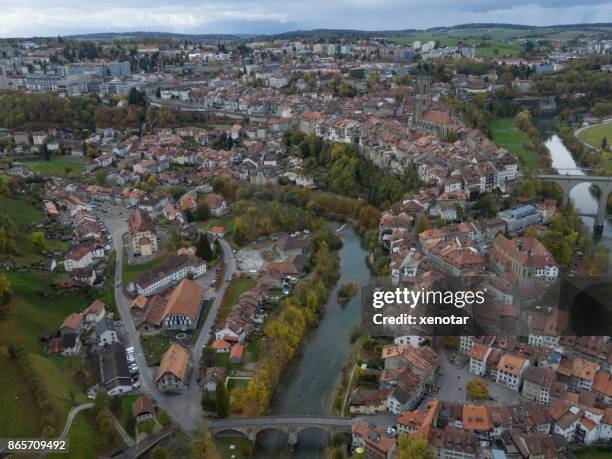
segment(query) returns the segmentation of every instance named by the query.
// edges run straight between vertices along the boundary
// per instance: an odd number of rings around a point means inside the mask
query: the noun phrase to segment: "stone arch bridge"
[[[242,435],[251,441],[255,442],[259,433],[265,430],[271,429],[283,432],[287,434],[289,444],[293,446],[298,442],[298,434],[304,430],[314,428],[321,430],[329,437],[337,433],[351,434],[351,428],[355,420],[347,418],[305,416],[271,416],[269,417],[245,418],[228,418],[209,421],[208,428],[213,436],[231,435],[237,433]]]
[[[539,179],[543,181],[556,183],[563,190],[562,206],[566,206],[569,200],[571,191],[576,185],[584,183],[589,183],[598,188],[600,192],[598,200],[598,206],[597,213],[593,215],[582,213],[582,215],[595,217],[595,230],[602,231],[606,216],[608,196],[612,191],[612,177],[568,174],[563,175],[538,175]]]

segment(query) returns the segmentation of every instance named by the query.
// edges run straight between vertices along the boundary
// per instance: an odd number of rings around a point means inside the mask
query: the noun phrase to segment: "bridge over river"
[[[603,229],[604,223],[606,217],[608,197],[612,190],[612,177],[574,174],[567,173],[565,174],[543,174],[538,176],[541,181],[552,182],[560,186],[563,192],[562,206],[566,206],[570,198],[570,194],[573,188],[577,185],[585,183],[589,183],[600,191],[598,199],[597,213],[594,215],[582,213],[580,215],[595,217],[595,230],[600,231]]]
[[[353,423],[359,422],[359,418],[346,418],[311,416],[271,416],[269,417],[245,418],[228,418],[209,421],[207,427],[213,436],[227,436],[239,434],[247,438],[251,441],[255,442],[259,433],[265,430],[272,429],[283,432],[287,434],[288,442],[291,446],[297,444],[298,434],[302,431],[313,428],[320,430],[331,437],[334,433],[341,433],[350,434]]]

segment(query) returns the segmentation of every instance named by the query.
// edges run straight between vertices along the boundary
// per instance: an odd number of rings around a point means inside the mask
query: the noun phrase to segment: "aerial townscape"
[[[70,451],[49,458],[151,458],[600,459],[612,457],[612,219],[612,42],[612,23],[547,26],[476,24],[388,31],[324,29],[245,34],[139,32],[75,34],[0,39],[0,438],[67,440]],[[486,302],[463,309],[478,326],[458,328],[372,326],[366,319],[365,287],[380,285],[427,292],[453,280],[486,293]],[[17,452],[1,443],[0,457]],[[417,305],[413,314],[426,314],[427,308]]]

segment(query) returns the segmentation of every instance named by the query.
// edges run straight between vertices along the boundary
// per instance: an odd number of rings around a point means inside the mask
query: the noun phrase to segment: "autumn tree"
[[[238,220],[237,219],[233,237],[234,242],[239,246],[240,246],[244,245],[247,241],[242,225],[242,221]]]
[[[191,455],[192,459],[216,459],[220,457],[219,453],[214,443],[212,436],[208,430],[202,428],[192,437],[191,444]]]
[[[44,233],[40,231],[38,231],[30,234],[28,238],[29,241],[35,251],[40,253],[45,249],[46,245],[46,241]]]
[[[151,454],[152,459],[167,459],[168,457],[168,450],[163,447],[159,446],[154,449],[153,450]]]
[[[102,168],[99,169],[95,171],[95,181],[97,185],[101,186],[105,186],[107,182],[107,173],[106,169]]]
[[[417,223],[415,231],[417,235],[427,230],[431,229],[431,224],[427,216],[422,216],[418,223]]]
[[[399,455],[400,459],[434,459],[435,457],[434,451],[425,438],[406,435],[399,435]]]
[[[11,299],[12,295],[12,290],[10,282],[4,274],[0,274],[0,305],[4,305]]]
[[[442,341],[443,346],[447,349],[452,350],[457,350],[459,347],[459,338],[456,336],[445,336]]]
[[[466,384],[466,388],[469,399],[474,400],[483,400],[489,398],[488,385],[485,381],[478,379],[472,379]]]
[[[173,226],[168,233],[166,240],[166,251],[171,254],[176,252],[180,246],[181,241],[181,237],[179,229],[175,226]]]

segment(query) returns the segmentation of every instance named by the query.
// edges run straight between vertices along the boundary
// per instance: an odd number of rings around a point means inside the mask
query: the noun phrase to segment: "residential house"
[[[220,195],[213,193],[209,193],[205,198],[205,202],[211,212],[213,216],[219,217],[223,215],[227,209],[227,204],[224,198]]]
[[[529,361],[521,357],[509,354],[505,354],[501,359],[497,367],[496,383],[505,385],[511,389],[518,392],[521,387],[524,372],[529,364]]]
[[[105,303],[99,300],[94,300],[83,312],[84,322],[89,325],[94,325],[105,317],[106,312],[105,309]]]
[[[172,343],[168,349],[164,354],[161,360],[155,379],[156,384],[159,390],[163,393],[180,393],[184,388],[187,381],[191,356],[190,352],[178,343]]]
[[[351,416],[376,414],[384,412],[386,409],[386,391],[381,389],[369,389],[358,387],[352,390],[349,400],[349,412]]]
[[[83,317],[81,313],[72,313],[65,319],[59,328],[60,333],[63,337],[63,335],[72,333],[77,335],[81,332],[83,321]]]
[[[534,366],[528,366],[523,375],[523,381],[522,395],[530,400],[535,401],[542,405],[548,405],[551,401],[551,393],[552,385],[555,379],[555,371],[551,369],[547,369]]]
[[[119,342],[117,331],[115,324],[112,320],[106,317],[101,320],[95,324],[95,329],[98,340],[98,347],[104,347],[110,345],[110,344]]]
[[[132,402],[132,414],[135,419],[137,423],[143,421],[150,419],[154,419],[155,415],[155,410],[154,406],[153,401],[148,395],[143,395]]]
[[[479,376],[485,376],[487,368],[486,362],[491,352],[491,347],[481,343],[477,343],[469,350],[468,355],[470,359],[469,368],[469,373]]]
[[[365,457],[369,459],[392,459],[396,450],[396,439],[388,434],[383,426],[377,427],[368,423],[352,424],[352,444],[353,448],[363,448],[365,452]]]

